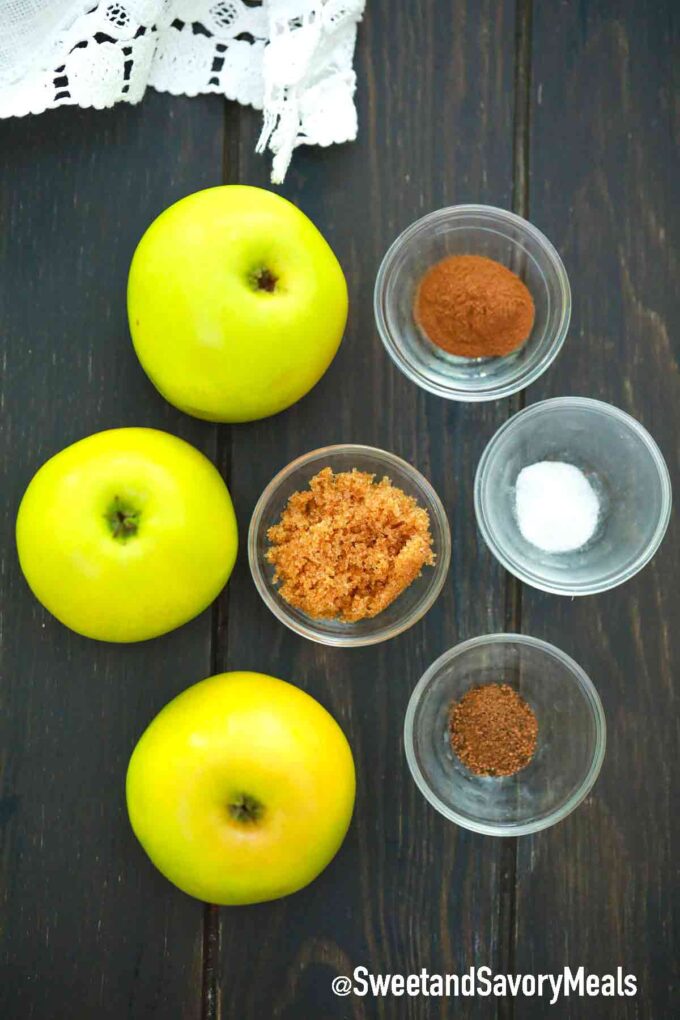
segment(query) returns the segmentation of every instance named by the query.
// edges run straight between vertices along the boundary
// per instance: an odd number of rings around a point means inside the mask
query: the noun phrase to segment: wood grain
[[[154,216],[180,195],[225,180],[268,186],[267,162],[253,153],[260,117],[212,98],[184,100],[150,94],[139,108],[98,113],[68,110],[0,124],[0,454],[4,468],[0,523],[0,1017],[38,1020],[146,1018],[208,1020],[424,1020],[432,1017],[543,1018],[545,1000],[333,999],[330,979],[362,963],[377,973],[462,972],[473,964],[531,973],[559,972],[565,963],[605,974],[620,965],[637,976],[641,992],[634,1000],[569,1000],[549,1009],[556,1020],[660,1020],[673,1015],[678,913],[677,797],[678,527],[674,520],[661,552],[638,578],[607,596],[573,601],[542,595],[510,581],[483,547],[473,521],[472,482],[478,458],[491,435],[524,398],[478,406],[453,405],[424,394],[397,372],[383,351],[372,319],[372,287],[381,256],[401,228],[431,209],[470,200],[524,211],[559,246],[571,277],[574,305],[571,334],[559,359],[526,399],[576,392],[612,401],[638,417],[656,436],[678,483],[678,202],[678,12],[670,0],[534,4],[529,0],[414,4],[408,0],[370,0],[357,57],[360,136],[353,146],[297,152],[284,192],[320,225],[346,268],[351,298],[349,330],[332,368],[309,396],[278,418],[230,429],[193,421],[162,401],[142,374],[130,346],[124,310],[125,275],[137,239]],[[243,550],[230,584],[211,613],[163,639],[132,647],[107,646],[77,638],[41,611],[20,577],[12,542],[15,510],[30,476],[51,453],[92,430],[129,424],[154,425],[182,435],[218,461],[234,495],[243,541],[255,500],[275,472],[297,455],[327,443],[355,440],[393,450],[422,469],[444,500],[453,530],[453,565],[442,596],[427,617],[403,636],[373,649],[329,650],[297,638],[276,622],[254,592]],[[356,815],[346,843],[327,871],[309,889],[277,903],[218,912],[180,895],[149,864],[129,831],[123,797],[124,770],[135,740],[158,709],[188,684],[222,667],[260,669],[299,683],[332,711],[350,737],[360,777]],[[427,806],[407,774],[401,734],[407,698],[421,673],[442,651],[468,636],[518,626],[570,652],[589,672],[603,697],[609,730],[606,764],[591,797],[558,828],[516,842],[474,836],[446,823]]]
[[[2,841],[0,909],[0,1016],[8,1019],[198,1017],[200,1008],[203,907],[176,892],[152,867],[133,838],[124,806],[124,778],[128,757],[143,728],[170,697],[210,671],[210,613],[163,639],[128,647],[89,642],[68,631],[41,609],[26,587],[16,561],[13,534],[15,512],[26,484],[40,464],[63,446],[91,432],[120,425],[157,426],[184,436],[212,455],[216,430],[178,413],[157,395],[140,369],[130,344],[125,311],[125,281],[132,250],[147,225],[168,203],[197,188],[219,182],[222,172],[222,105],[211,100],[173,101],[151,94],[137,110],[124,107],[102,113],[67,110],[0,124],[0,235],[2,359],[0,455],[4,474],[0,524],[0,674],[2,678],[0,837]]]
[[[278,903],[222,913],[222,1016],[242,1019],[448,1016],[448,1004],[422,1000],[333,999],[330,978],[363,963],[375,972],[459,971],[482,959],[497,966],[499,950],[500,845],[452,827],[427,806],[408,774],[401,743],[404,714],[411,690],[428,664],[459,639],[503,627],[505,598],[503,574],[480,544],[473,524],[472,477],[483,445],[509,412],[505,403],[467,407],[428,397],[392,367],[377,336],[372,313],[372,288],[380,259],[395,236],[416,217],[442,205],[477,200],[508,206],[512,190],[513,5],[507,4],[418,5],[374,0],[361,29],[358,56],[360,137],[357,143],[327,152],[299,151],[284,192],[314,220],[334,247],[348,275],[351,309],[347,335],[332,368],[311,394],[279,418],[232,430],[228,459],[229,475],[243,533],[257,497],[275,472],[299,454],[329,443],[352,440],[393,450],[418,466],[432,481],[450,514],[453,536],[453,566],[442,597],[426,618],[401,637],[371,649],[336,650],[310,644],[283,629],[260,601],[242,559],[231,582],[222,662],[230,668],[252,668],[277,673],[308,690],[333,712],[347,732],[355,754],[359,780],[356,815],[346,843],[328,870],[308,889]],[[258,119],[242,114],[239,149],[229,161],[244,183],[266,184],[266,166],[252,155]],[[460,1016],[488,1017],[488,1005],[480,1000],[455,1007]]]
[[[549,373],[529,393],[529,402],[560,394],[588,395],[614,403],[638,418],[653,433],[666,457],[676,489],[680,480],[677,429],[680,402],[678,262],[679,258],[677,64],[680,29],[677,4],[595,3],[534,6],[530,212],[532,220],[549,235],[562,253],[572,282],[573,324],[563,352]],[[523,629],[562,647],[582,664],[600,691],[608,721],[608,748],[603,770],[591,796],[569,819],[550,831],[519,842],[515,962],[518,970],[553,973],[567,963],[598,973],[614,972],[618,964],[638,977],[639,995],[629,1000],[568,1000],[550,1010],[554,1017],[663,1018],[677,1013],[677,969],[678,865],[678,707],[676,679],[680,665],[677,570],[680,538],[676,517],[654,562],[625,586],[603,596],[570,601],[524,589]],[[545,1017],[545,1005],[528,1000],[517,1007],[525,1017]]]

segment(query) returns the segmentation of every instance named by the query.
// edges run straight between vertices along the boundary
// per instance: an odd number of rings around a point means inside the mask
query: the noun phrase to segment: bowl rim
[[[302,637],[323,645],[337,647],[364,647],[388,640],[404,632],[425,616],[441,593],[449,570],[452,544],[449,521],[443,503],[431,483],[419,470],[402,458],[390,451],[364,444],[340,443],[318,448],[297,457],[278,472],[267,485],[256,502],[249,524],[247,540],[248,559],[251,575],[260,596],[272,613],[288,628]],[[389,465],[397,466],[414,480],[426,495],[429,502],[428,511],[434,511],[442,536],[441,548],[436,550],[437,554],[427,594],[412,612],[400,618],[390,626],[365,635],[354,635],[350,632],[342,634],[323,634],[312,624],[303,624],[287,612],[281,601],[274,598],[272,587],[262,571],[257,553],[257,537],[264,510],[284,480],[299,468],[309,463],[339,454],[354,453],[380,457]]]
[[[448,649],[429,666],[416,685],[410,697],[405,716],[403,734],[405,754],[411,775],[423,796],[440,814],[461,827],[480,834],[501,837],[513,837],[533,834],[557,824],[570,814],[582,803],[596,782],[604,760],[606,747],[606,718],[598,691],[587,673],[573,658],[553,644],[533,636],[510,632],[498,632],[468,639]],[[567,801],[540,819],[528,823],[497,824],[476,821],[453,810],[436,795],[425,778],[417,762],[414,749],[414,725],[415,715],[423,694],[435,675],[444,664],[452,661],[471,648],[484,644],[520,643],[536,648],[557,659],[569,670],[581,689],[592,711],[596,732],[593,756],[585,776],[578,787]]]
[[[478,463],[474,483],[474,508],[478,527],[486,545],[502,566],[521,581],[538,590],[557,595],[576,596],[588,596],[608,591],[628,581],[646,566],[658,550],[664,537],[670,521],[672,506],[672,489],[669,470],[659,446],[646,428],[630,414],[607,402],[588,397],[574,396],[560,396],[542,400],[518,411],[499,427],[487,444]],[[486,474],[499,440],[514,428],[519,420],[543,413],[549,407],[586,408],[613,418],[624,425],[640,439],[650,454],[657,469],[661,490],[661,511],[653,535],[628,569],[622,570],[598,582],[574,584],[557,584],[546,580],[539,574],[527,569],[506,553],[503,547],[496,541],[488,524],[486,509],[487,502],[485,488]]]
[[[410,380],[421,388],[442,398],[460,402],[477,403],[502,399],[527,387],[546,371],[560,352],[568,332],[571,316],[571,288],[564,263],[552,242],[530,221],[509,210],[494,206],[481,204],[462,204],[440,208],[430,212],[409,224],[395,239],[384,254],[376,276],[373,295],[374,318],[382,343],[393,362]],[[561,315],[555,333],[546,344],[543,354],[531,370],[516,373],[504,382],[492,385],[485,389],[471,390],[459,385],[447,385],[426,379],[406,355],[399,339],[394,336],[388,326],[383,307],[383,298],[394,260],[403,247],[420,231],[439,221],[457,219],[472,215],[510,224],[532,238],[544,252],[554,271],[558,281],[562,299]]]

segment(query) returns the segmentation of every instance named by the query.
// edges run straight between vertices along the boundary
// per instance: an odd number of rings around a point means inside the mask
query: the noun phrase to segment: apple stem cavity
[[[250,281],[254,290],[272,293],[275,291],[278,280],[277,276],[264,266],[253,271],[250,276]]]
[[[140,512],[116,496],[105,515],[109,527],[114,538],[125,541],[137,533],[139,525]]]
[[[229,803],[228,810],[231,818],[240,823],[248,824],[256,822],[262,817],[264,810],[263,805],[255,798],[248,794],[243,793],[238,795],[234,800]]]

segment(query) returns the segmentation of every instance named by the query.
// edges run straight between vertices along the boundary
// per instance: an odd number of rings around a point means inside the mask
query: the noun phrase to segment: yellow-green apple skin
[[[346,325],[348,302],[346,281],[338,260],[319,230],[296,206],[271,191],[249,186],[229,185],[193,193],[167,209],[148,227],[133,256],[128,281],[128,316],[133,343],[142,366],[160,393],[184,412],[210,421],[241,422],[268,417],[294,404],[317,383],[334,358]]]
[[[139,740],[128,766],[126,789],[128,809],[133,830],[153,863],[171,882],[190,895],[209,902],[225,905],[249,904],[282,897],[305,887],[326,867],[341,846],[351,819],[355,794],[355,773],[351,749],[337,722],[315,699],[290,683],[260,673],[232,672],[210,677],[180,694],[157,715]]]
[[[125,428],[99,432],[75,443],[49,459],[33,477],[21,502],[17,517],[16,538],[21,568],[36,598],[62,623],[84,636],[112,642],[133,642],[157,636],[183,624],[206,608],[228,581],[237,553],[237,528],[231,497],[218,471],[204,455],[180,438],[152,428]]]

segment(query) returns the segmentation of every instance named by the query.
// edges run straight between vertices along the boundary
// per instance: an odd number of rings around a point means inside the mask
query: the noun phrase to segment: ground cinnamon
[[[467,768],[477,775],[494,776],[506,776],[514,774],[528,765],[535,752],[539,724],[530,705],[508,684],[492,684],[470,688],[459,702],[453,705],[450,714],[450,738],[453,751]]]
[[[520,347],[530,335],[535,317],[535,307],[531,293],[521,279],[507,267],[492,259],[476,255],[449,256],[433,265],[424,275],[419,285],[414,304],[414,319],[429,340],[451,354],[472,358],[506,355]]]

